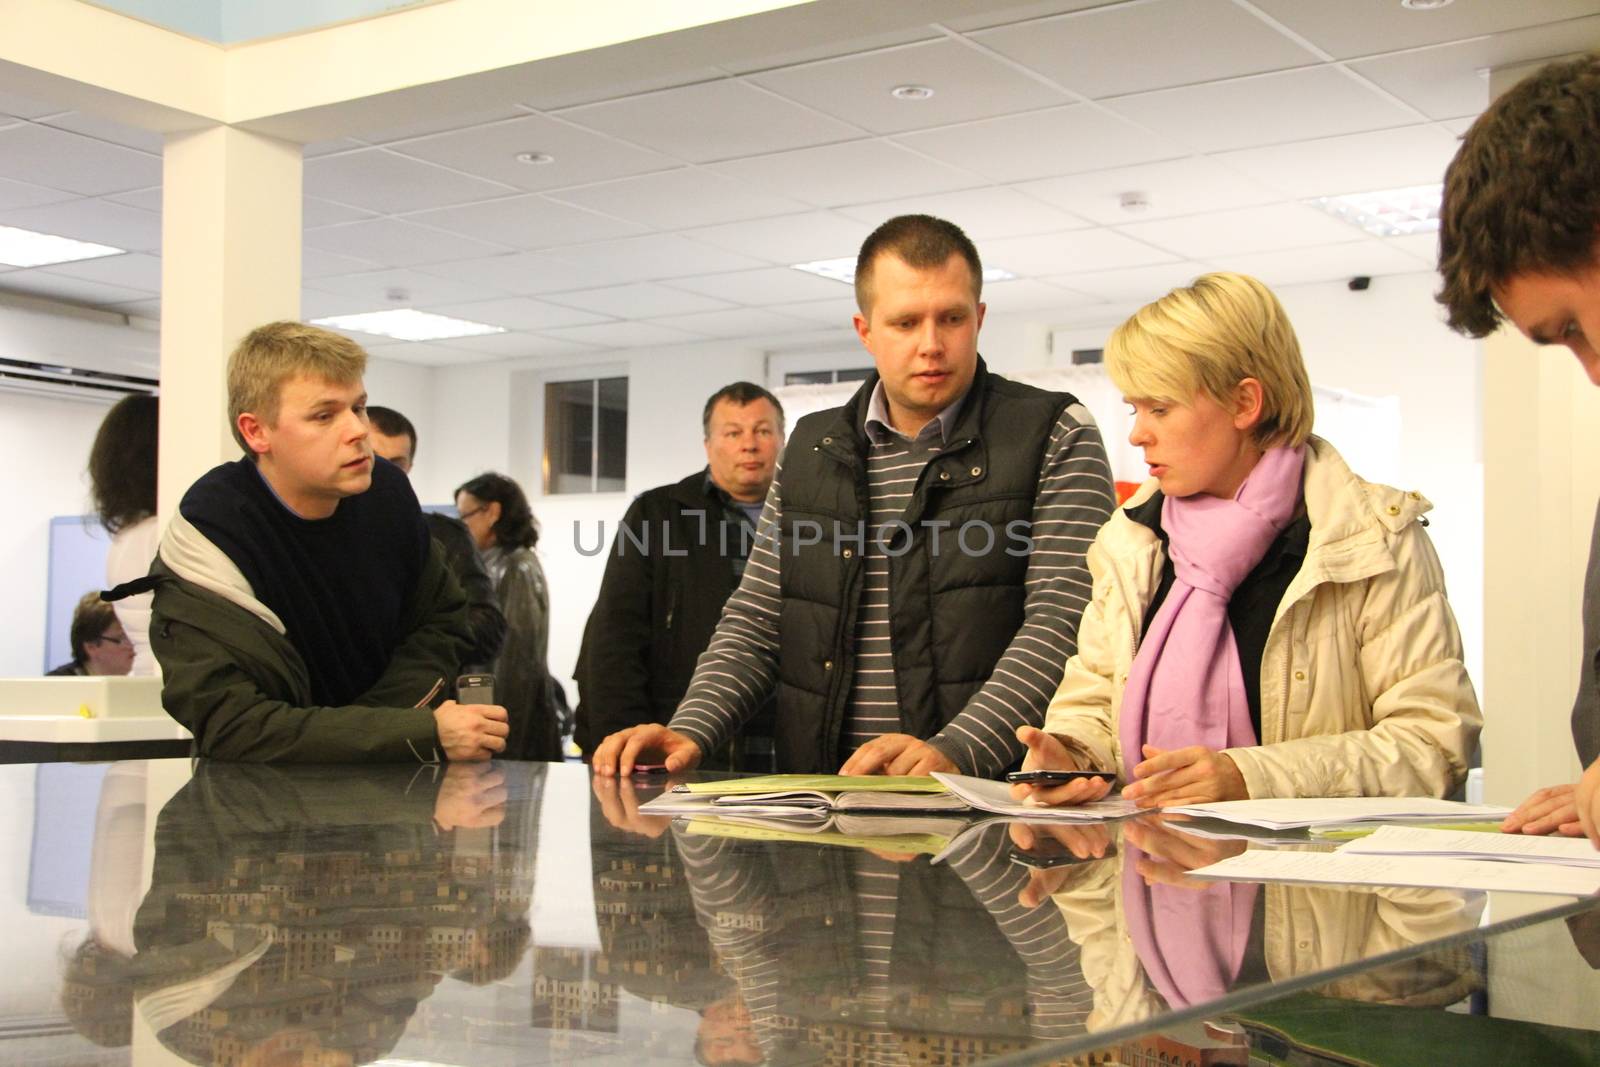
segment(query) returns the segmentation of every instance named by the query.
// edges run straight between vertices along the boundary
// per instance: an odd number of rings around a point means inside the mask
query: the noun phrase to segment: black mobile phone
[[[1116,776],[1115,772],[1102,770],[1030,770],[1009,773],[1005,779],[1010,783],[1039,784],[1063,784],[1081,779],[1097,778],[1114,783]]]
[[[1046,869],[1077,864],[1097,862],[1101,859],[1115,857],[1117,848],[1109,841],[1102,856],[1079,857],[1057,839],[1041,836],[1036,840],[1034,849],[1026,849],[1013,845],[1009,851],[1010,861],[1038,869]]]
[[[466,674],[458,677],[456,681],[457,702],[463,704],[492,705],[494,701],[494,676],[490,674]]]

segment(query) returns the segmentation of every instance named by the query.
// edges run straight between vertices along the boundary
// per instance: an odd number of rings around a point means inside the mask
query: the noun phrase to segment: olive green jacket
[[[155,588],[150,642],[163,671],[163,704],[170,715],[193,733],[197,755],[218,759],[255,762],[329,763],[435,761],[442,758],[431,708],[452,696],[454,678],[470,646],[466,600],[432,542],[404,628],[408,635],[395,649],[386,673],[350,706],[311,706],[309,671],[274,613],[255,599],[238,568],[179,515],[169,527],[147,582]]]

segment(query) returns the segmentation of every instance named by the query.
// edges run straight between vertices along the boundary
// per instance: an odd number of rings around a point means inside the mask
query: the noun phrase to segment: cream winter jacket
[[[1463,663],[1460,635],[1445,595],[1442,569],[1418,518],[1432,507],[1422,496],[1359,480],[1328,442],[1312,437],[1303,474],[1304,502],[1311,527],[1306,557],[1275,612],[1261,662],[1261,745],[1227,750],[1254,798],[1407,795],[1447,796],[1461,784],[1482,722],[1477,700]],[[1093,766],[1129,771],[1117,738],[1120,705],[1148,607],[1160,583],[1165,554],[1157,535],[1119,509],[1100,531],[1087,556],[1095,587],[1078,633],[1079,646],[1046,713],[1045,730],[1060,737]],[[1149,499],[1158,486],[1152,479],[1127,504],[1131,508]]]

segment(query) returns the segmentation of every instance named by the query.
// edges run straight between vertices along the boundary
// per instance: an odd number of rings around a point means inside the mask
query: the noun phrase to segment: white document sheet
[[[1367,836],[1347,843],[1338,850],[1345,854],[1380,854],[1482,859],[1530,863],[1553,863],[1567,866],[1600,868],[1600,854],[1587,838],[1540,836],[1386,825]]]
[[[1394,886],[1586,896],[1600,891],[1600,870],[1541,864],[1394,855],[1365,855],[1342,852],[1324,853],[1254,849],[1188,873],[1195,877],[1247,881]]]
[[[1139,810],[1133,802],[1113,796],[1086,805],[1053,807],[1012,800],[1009,783],[970,776],[934,772],[933,776],[973,808],[1005,815],[1040,821],[1103,821],[1137,814]]]
[[[1435,822],[1454,820],[1475,821],[1498,821],[1511,813],[1510,808],[1415,797],[1339,797],[1335,798],[1295,798],[1228,801],[1162,809],[1168,812],[1205,816],[1272,829],[1305,828],[1371,821],[1425,820]]]

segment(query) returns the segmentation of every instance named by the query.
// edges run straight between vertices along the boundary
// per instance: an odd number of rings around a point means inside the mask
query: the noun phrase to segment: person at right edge
[[[1600,385],[1600,192],[1600,55],[1549,64],[1504,93],[1472,124],[1446,172],[1440,214],[1439,271],[1445,281],[1438,297],[1454,330],[1473,337],[1485,337],[1507,321],[1537,344],[1567,346],[1593,383]],[[1526,799],[1502,825],[1509,833],[1585,835],[1600,849],[1600,519],[1597,515],[1584,589],[1580,673],[1571,726],[1580,760],[1587,768],[1579,782],[1542,788]]]

